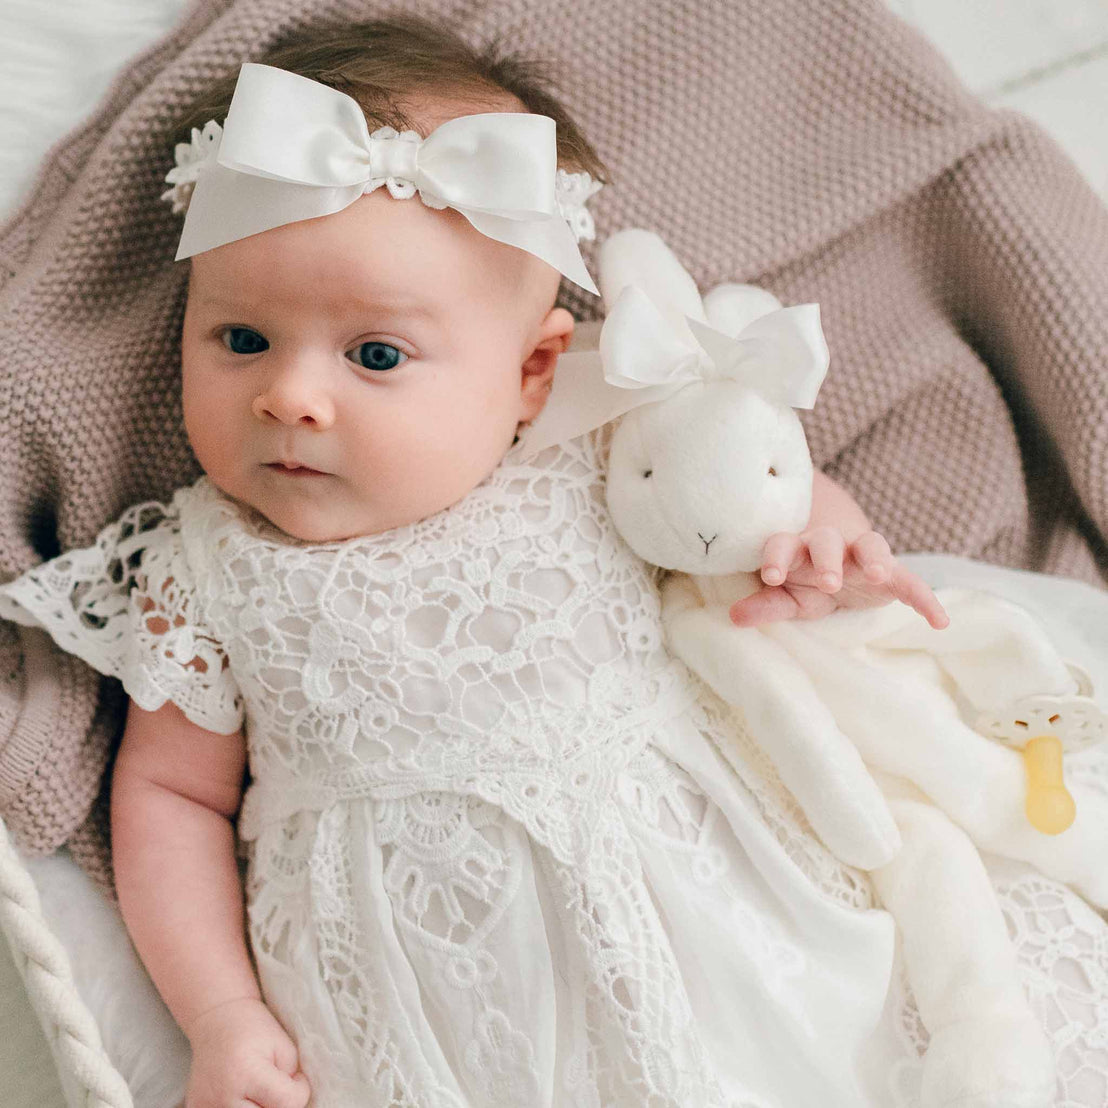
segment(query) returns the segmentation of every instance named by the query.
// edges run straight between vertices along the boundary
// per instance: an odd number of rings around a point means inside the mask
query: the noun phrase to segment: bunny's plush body
[[[879,897],[898,923],[908,975],[931,1040],[922,1078],[924,1108],[1043,1108],[1053,1102],[1056,1078],[1052,1053],[1016,978],[1015,955],[978,848],[1026,861],[1072,886],[1099,907],[1108,906],[1108,805],[1101,793],[1076,787],[1077,820],[1062,834],[1046,835],[1030,826],[1024,812],[1026,777],[1021,756],[980,733],[983,726],[1043,717],[1061,732],[1087,732],[1101,720],[1076,677],[1025,611],[990,595],[960,589],[941,592],[952,625],[936,632],[905,606],[839,613],[821,620],[739,629],[729,619],[729,606],[756,588],[764,543],[774,532],[803,530],[811,509],[812,465],[795,407],[810,407],[828,364],[818,321],[750,286],[720,286],[702,299],[690,277],[657,235],[631,229],[609,239],[600,255],[600,283],[609,315],[600,344],[607,379],[625,387],[642,386],[613,435],[607,492],[612,519],[632,548],[646,560],[671,571],[662,593],[670,648],[719,695],[739,710],[824,843],[844,861],[870,871]]]

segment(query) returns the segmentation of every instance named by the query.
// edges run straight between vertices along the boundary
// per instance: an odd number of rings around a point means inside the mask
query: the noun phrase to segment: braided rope
[[[95,1020],[77,992],[66,951],[51,931],[42,914],[38,892],[0,818],[0,929],[5,933],[32,1004],[53,1048],[56,1060],[72,1074],[84,1094],[86,1108],[134,1108],[126,1083],[105,1054]]]

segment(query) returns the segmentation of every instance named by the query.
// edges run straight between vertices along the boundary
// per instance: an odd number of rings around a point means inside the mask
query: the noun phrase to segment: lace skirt
[[[843,1106],[876,1104],[859,1084],[857,1060],[880,1053],[873,1071],[887,1073],[894,1055],[915,1054],[907,1037],[873,1035],[886,1001],[895,941],[892,920],[851,900],[850,888],[820,889],[767,824],[759,801],[696,725],[676,720],[663,743],[649,745],[626,769],[584,858],[566,865],[499,809],[474,797],[439,791],[385,801],[358,798],[263,826],[253,847],[249,885],[251,935],[266,998],[299,1043],[317,1108],[464,1108],[640,1105],[725,1108],[830,1103]]]
[[[496,807],[462,793],[428,792],[388,801],[359,799],[263,825],[253,848],[248,886],[251,938],[267,1000],[298,1042],[316,1108],[675,1108],[916,1107],[925,1034],[898,970],[893,921],[872,905],[867,881],[833,859],[806,829],[745,735],[726,761],[705,734],[717,729],[677,720],[626,768],[588,854],[567,865]],[[1005,863],[998,871],[998,891],[1017,945],[1033,1004],[1055,1039],[1065,1104],[1099,1104],[1083,1085],[1108,1073],[1108,926],[1074,894],[1018,865]]]

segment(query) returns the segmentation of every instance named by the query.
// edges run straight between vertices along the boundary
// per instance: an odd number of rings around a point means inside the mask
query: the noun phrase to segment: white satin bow
[[[584,265],[573,233],[559,210],[555,190],[557,166],[555,122],[547,116],[525,113],[484,113],[447,120],[423,140],[415,133],[382,128],[370,134],[361,107],[347,94],[283,69],[247,62],[241,68],[215,160],[197,176],[176,258],[181,259],[287,223],[334,213],[384,184],[397,199],[418,194],[428,207],[457,209],[480,233],[536,255],[589,292],[598,292]]]
[[[600,339],[600,351],[606,382],[619,388],[634,389],[662,386],[678,387],[697,381],[732,379],[774,402],[797,408],[811,409],[827,371],[830,358],[821,327],[818,304],[808,304],[774,310],[750,322],[735,338],[689,316],[684,319],[695,341],[691,342],[675,328],[642,290],[632,285],[623,289],[606,320]]]
[[[674,325],[639,286],[629,285],[620,292],[600,331],[599,351],[574,351],[560,356],[551,393],[544,410],[523,435],[516,457],[522,460],[553,444],[565,442],[645,404],[661,401],[690,384],[723,379],[733,380],[773,402],[796,408],[812,408],[829,366],[829,353],[821,327],[818,303],[776,309],[752,321],[734,338],[694,318],[683,317],[688,333]]]

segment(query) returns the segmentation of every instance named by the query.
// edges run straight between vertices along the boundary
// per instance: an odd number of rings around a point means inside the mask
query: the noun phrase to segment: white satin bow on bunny
[[[638,388],[662,385],[677,387],[697,381],[731,379],[771,399],[795,408],[812,408],[827,371],[830,356],[822,331],[817,303],[782,308],[752,321],[735,338],[691,317],[684,318],[696,342],[689,343],[637,285],[624,288],[606,320],[599,343],[606,381],[619,388]]]
[[[662,312],[641,288],[630,284],[621,290],[605,321],[599,338],[599,351],[570,352],[560,357],[550,396],[544,410],[524,434],[517,455],[522,460],[551,445],[570,440],[640,406],[662,400],[692,383],[731,379],[772,401],[803,409],[812,408],[829,366],[829,354],[822,330],[818,304],[807,304],[773,310],[749,323],[733,337],[687,315],[680,324]]]
[[[417,133],[381,128],[370,135],[363,111],[352,97],[318,82],[275,67],[246,62],[242,67],[220,139],[197,177],[176,256],[178,260],[284,224],[334,213],[384,184],[398,200],[416,194],[431,208],[453,207],[486,236],[534,254],[589,292],[598,292],[582,260],[573,231],[559,210],[556,192],[557,156],[554,119],[532,113],[483,113],[447,120],[423,140]]]

